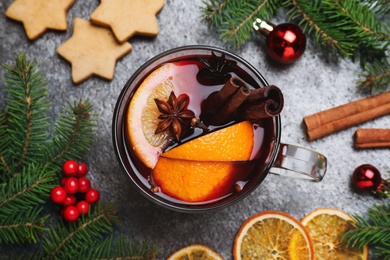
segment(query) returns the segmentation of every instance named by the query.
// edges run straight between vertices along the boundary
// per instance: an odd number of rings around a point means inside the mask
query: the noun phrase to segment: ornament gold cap
[[[268,36],[270,32],[272,32],[275,26],[275,25],[271,23],[266,21],[259,18],[258,19],[257,17],[253,23],[253,27],[255,30],[256,31],[261,33],[266,36]]]

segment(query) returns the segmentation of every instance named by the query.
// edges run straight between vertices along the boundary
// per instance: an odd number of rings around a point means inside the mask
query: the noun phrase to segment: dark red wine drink
[[[189,46],[171,50],[156,56],[135,72],[123,89],[115,109],[113,124],[113,136],[115,149],[119,163],[140,193],[158,204],[175,210],[187,212],[197,212],[220,208],[236,202],[251,193],[262,181],[271,169],[277,168],[276,174],[284,175],[288,172],[301,170],[287,169],[282,165],[291,145],[281,144],[280,139],[281,124],[279,115],[247,121],[243,115],[244,110],[236,109],[233,114],[225,115],[225,107],[214,102],[210,97],[221,90],[231,79],[239,79],[250,91],[268,86],[267,82],[255,68],[240,57],[220,49],[206,46]],[[308,173],[306,179],[315,179],[308,167],[322,168],[314,173],[322,178],[326,164],[326,158],[321,156],[320,163],[309,158],[309,162],[302,165]],[[232,153],[235,157],[230,160],[227,154]],[[165,130],[158,134],[158,127]],[[221,144],[212,142],[217,138]],[[222,122],[220,117],[227,117]],[[214,104],[219,108],[213,109]],[[179,112],[173,111],[172,106]],[[178,124],[180,129],[179,134],[177,128]],[[189,114],[191,119],[187,120]]]

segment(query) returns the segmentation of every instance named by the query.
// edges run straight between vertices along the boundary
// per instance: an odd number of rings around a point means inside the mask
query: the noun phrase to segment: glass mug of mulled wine
[[[314,151],[293,145],[281,143],[281,120],[279,114],[283,107],[283,95],[278,87],[268,84],[259,71],[241,57],[220,48],[197,45],[176,48],[164,52],[149,60],[134,73],[124,87],[118,98],[113,117],[113,137],[114,149],[119,163],[124,172],[129,176],[136,189],[153,202],[170,209],[183,212],[203,212],[222,208],[233,204],[250,194],[263,180],[269,173],[321,182],[327,167],[327,157]]]

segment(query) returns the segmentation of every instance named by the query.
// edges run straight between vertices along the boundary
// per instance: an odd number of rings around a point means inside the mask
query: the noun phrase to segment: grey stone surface
[[[243,221],[254,214],[266,210],[277,210],[286,212],[299,219],[314,209],[322,207],[332,207],[344,210],[351,214],[366,214],[367,208],[381,202],[371,196],[358,194],[351,188],[350,177],[354,169],[361,164],[370,163],[379,168],[385,177],[389,177],[390,150],[353,150],[352,139],[356,126],[313,142],[308,142],[301,127],[302,117],[364,97],[356,91],[355,87],[359,69],[359,65],[347,60],[341,60],[336,63],[329,62],[313,46],[312,40],[308,40],[308,47],[302,58],[291,66],[281,66],[270,61],[265,53],[264,38],[255,37],[241,48],[231,50],[246,59],[262,73],[269,83],[279,86],[285,94],[285,108],[282,114],[282,141],[307,147],[318,151],[327,156],[329,164],[327,174],[322,182],[315,183],[269,175],[253,193],[240,202],[228,208],[216,212],[201,214],[183,214],[164,209],[148,201],[132,188],[130,181],[120,169],[116,160],[111,140],[111,123],[115,102],[124,84],[136,69],[153,56],[171,48],[193,44],[203,44],[227,48],[201,19],[200,7],[204,5],[202,1],[167,0],[163,10],[158,14],[159,32],[156,38],[134,37],[129,40],[133,47],[132,52],[118,61],[115,70],[115,77],[111,82],[94,77],[77,86],[71,82],[71,65],[56,54],[56,49],[72,35],[74,18],[79,17],[88,19],[93,10],[99,5],[99,1],[76,1],[67,14],[69,29],[65,32],[49,31],[34,41],[28,40],[21,23],[6,18],[4,12],[13,0],[0,1],[0,63],[10,63],[17,52],[25,52],[29,58],[34,56],[47,79],[49,96],[52,108],[52,117],[56,118],[68,100],[76,100],[82,97],[90,100],[99,116],[98,127],[93,147],[86,161],[90,168],[91,183],[102,192],[102,199],[116,202],[119,206],[120,222],[116,228],[116,232],[143,240],[154,240],[161,251],[157,259],[165,259],[169,254],[182,247],[194,243],[201,243],[211,247],[226,259],[231,259],[234,238]],[[390,118],[387,116],[362,124],[362,127],[374,127],[389,128]],[[0,107],[4,101],[4,69],[0,67]],[[274,22],[279,23],[285,21],[279,16]]]

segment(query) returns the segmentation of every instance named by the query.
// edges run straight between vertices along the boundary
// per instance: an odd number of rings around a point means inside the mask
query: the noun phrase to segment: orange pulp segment
[[[199,161],[244,161],[249,160],[253,149],[254,141],[254,134],[253,125],[248,121],[244,121],[233,125],[192,140],[162,154],[161,156],[168,158],[181,159]]]
[[[330,208],[319,208],[310,213],[306,216],[301,221],[308,231],[314,243],[315,255],[316,259],[348,259],[357,260],[368,259],[368,247],[366,246],[361,249],[353,248],[347,248],[340,242],[340,235],[349,228],[350,221],[356,222],[349,214],[341,210]]]
[[[233,252],[233,256],[235,260],[254,259],[314,259],[314,251],[312,242],[304,226],[295,218],[285,213],[277,211],[264,211],[253,216],[246,220],[241,227],[235,239]]]
[[[233,163],[227,162],[192,161],[160,157],[152,173],[153,180],[163,193],[171,197],[182,201],[191,202],[203,202],[219,198],[229,193],[234,187],[236,180],[235,176],[238,174],[237,169]]]

